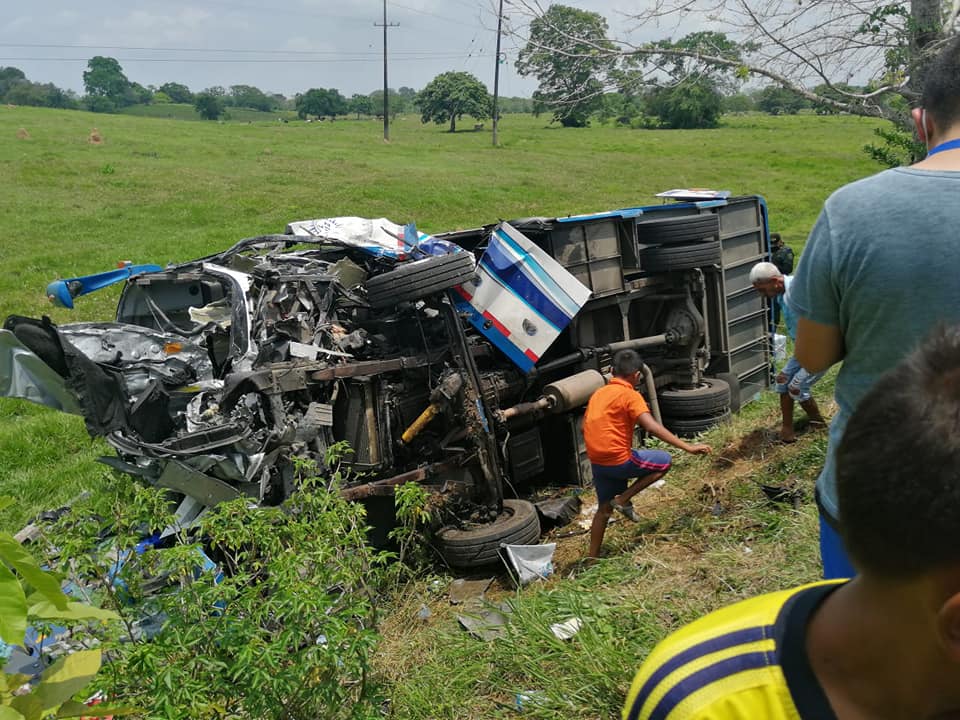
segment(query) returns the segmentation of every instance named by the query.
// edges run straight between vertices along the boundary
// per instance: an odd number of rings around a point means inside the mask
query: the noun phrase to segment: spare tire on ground
[[[475,260],[471,253],[464,251],[446,255],[434,256],[419,260],[402,263],[392,270],[373,277],[366,281],[367,298],[372,308],[385,308],[393,306],[399,302],[419,299],[428,295],[454,287],[473,278],[475,271]]]
[[[540,534],[540,525],[535,505],[526,501],[506,498],[503,502],[503,511],[494,522],[466,529],[449,527],[441,529],[436,536],[439,551],[444,559],[451,567],[463,569],[493,565],[499,561],[499,551],[501,544],[533,544],[538,541]]]

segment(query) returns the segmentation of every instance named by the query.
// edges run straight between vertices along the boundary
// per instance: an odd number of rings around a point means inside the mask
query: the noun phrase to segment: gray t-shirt
[[[899,167],[847,185],[829,197],[809,237],[792,284],[789,300],[799,317],[841,328],[846,351],[834,392],[840,410],[831,423],[826,463],[817,483],[821,506],[835,520],[838,516],[835,473],[835,452],[851,413],[876,380],[913,350],[938,323],[960,323],[960,280],[954,260],[960,256],[960,171],[931,171]]]

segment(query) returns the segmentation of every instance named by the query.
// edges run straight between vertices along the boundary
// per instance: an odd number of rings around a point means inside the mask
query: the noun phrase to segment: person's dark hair
[[[642,361],[638,353],[634,350],[626,349],[615,353],[612,360],[613,374],[617,377],[626,378],[639,371],[642,366]]]
[[[770,240],[771,246],[776,246],[782,244],[782,238],[780,233],[770,233]]]
[[[926,69],[926,78],[922,94],[922,106],[933,118],[939,128],[944,129],[948,126],[960,121],[960,35],[949,41]]]
[[[847,550],[856,567],[863,572],[894,578],[910,576],[950,565],[960,565],[958,533],[960,526],[960,326],[936,330],[920,348],[876,382],[852,415],[836,455],[840,526]]]

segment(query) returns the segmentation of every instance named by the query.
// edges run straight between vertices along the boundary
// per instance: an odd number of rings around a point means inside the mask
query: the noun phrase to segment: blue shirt
[[[934,171],[898,167],[845,186],[829,197],[810,235],[795,274],[788,300],[795,314],[815,322],[839,327],[847,350],[834,388],[839,411],[832,422],[825,465],[816,485],[823,510],[836,521],[838,515],[834,456],[847,422],[860,400],[883,373],[893,368],[940,323],[960,323],[960,281],[953,261],[960,249],[960,171]]]
[[[789,275],[784,275],[784,282],[785,291],[776,297],[776,302],[780,308],[789,337],[794,341],[796,340],[797,325],[798,319],[796,314],[790,304],[790,291],[793,280],[793,276]]]

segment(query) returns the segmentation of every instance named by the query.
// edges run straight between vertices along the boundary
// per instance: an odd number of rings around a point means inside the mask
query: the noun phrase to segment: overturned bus
[[[591,477],[581,432],[582,412],[592,392],[604,384],[613,353],[622,348],[638,349],[645,363],[641,389],[657,418],[677,434],[691,436],[722,422],[769,384],[769,325],[765,302],[749,285],[749,267],[768,256],[767,211],[762,197],[752,196],[676,202],[561,218],[529,218],[429,236],[382,219],[332,218],[291,223],[284,234],[250,237],[221,252],[182,264],[135,273],[126,278],[114,322],[54,323],[11,315],[0,332],[0,392],[82,415],[91,434],[104,437],[117,452],[103,463],[172,492],[180,525],[188,526],[217,502],[244,496],[263,504],[280,504],[295,488],[293,457],[309,457],[321,464],[338,442],[351,448],[343,462],[351,471],[342,493],[367,504],[377,543],[391,524],[393,489],[406,482],[419,482],[439,494],[443,526],[436,538],[449,565],[467,568],[495,562],[500,543],[534,543],[541,533],[536,511],[523,497],[537,486],[587,485]],[[61,281],[49,294],[65,303],[88,290],[83,278]]]

